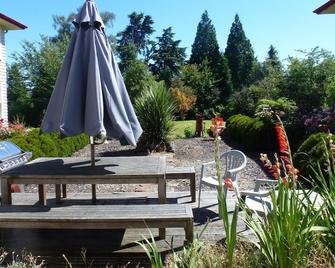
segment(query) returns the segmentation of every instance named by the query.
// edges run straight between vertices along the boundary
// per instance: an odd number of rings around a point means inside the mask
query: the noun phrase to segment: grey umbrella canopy
[[[71,39],[70,44],[60,71],[41,126],[42,132],[48,132],[59,131],[67,136],[74,136],[81,133],[85,133],[91,136],[105,136],[121,139],[125,139],[130,145],[135,145],[142,133],[142,129],[138,121],[130,100],[121,74],[104,31],[104,24],[93,1],[87,0],[73,23],[76,27]]]

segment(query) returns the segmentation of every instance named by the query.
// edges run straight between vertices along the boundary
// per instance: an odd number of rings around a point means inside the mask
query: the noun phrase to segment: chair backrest
[[[232,180],[233,182],[237,180],[237,175],[238,171],[242,170],[246,166],[247,162],[246,155],[245,157],[244,153],[238,150],[231,150],[222,154],[221,157],[223,172],[223,178],[225,178],[229,176]],[[233,171],[233,172],[230,171],[234,170]]]

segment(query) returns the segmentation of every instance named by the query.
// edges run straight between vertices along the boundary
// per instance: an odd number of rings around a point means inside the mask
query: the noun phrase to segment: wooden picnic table
[[[133,157],[104,157],[96,159],[95,166],[91,166],[90,158],[68,157],[70,158],[39,158],[13,170],[7,172],[1,175],[2,205],[7,205],[12,203],[11,193],[10,188],[11,184],[35,184],[39,185],[39,201],[41,205],[46,205],[46,184],[56,184],[56,198],[60,201],[60,186],[68,184],[158,184],[158,195],[159,203],[164,204],[166,201],[166,160],[164,156],[135,156]]]

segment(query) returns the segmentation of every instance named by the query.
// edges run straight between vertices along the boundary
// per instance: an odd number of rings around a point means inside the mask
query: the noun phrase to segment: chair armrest
[[[215,164],[215,161],[211,161],[211,162],[202,163],[201,168],[201,176],[200,178],[206,177],[205,176],[206,167],[211,165]]]
[[[202,163],[202,166],[206,166],[215,164],[215,161],[211,161],[211,162]]]
[[[261,184],[266,184],[274,186],[278,185],[278,180],[266,179],[257,179],[256,178],[254,191],[257,192],[258,192],[261,186]]]
[[[265,197],[269,196],[271,192],[269,191],[260,192],[248,191],[240,191],[240,196],[245,197],[245,196],[258,197]]]

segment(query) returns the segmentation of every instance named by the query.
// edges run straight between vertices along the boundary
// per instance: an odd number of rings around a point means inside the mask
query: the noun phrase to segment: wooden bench
[[[151,205],[81,205],[50,207],[22,206],[0,206],[0,228],[55,229],[116,229],[139,228],[164,228],[180,227],[185,229],[185,235],[186,239],[190,244],[193,240],[193,214],[191,205],[185,204],[157,204]],[[165,239],[165,228],[163,234],[160,231],[160,238]]]
[[[190,180],[190,191],[192,202],[195,202],[196,200],[196,195],[195,176],[195,171],[194,167],[180,167],[166,166],[166,180],[177,179],[175,180],[182,179]]]

